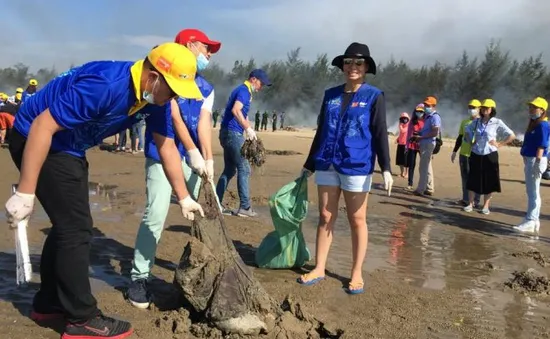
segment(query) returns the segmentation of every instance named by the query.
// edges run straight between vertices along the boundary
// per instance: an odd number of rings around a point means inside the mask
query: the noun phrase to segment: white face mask
[[[159,79],[157,78],[154,84],[153,84],[151,92],[145,91],[144,89],[143,95],[143,99],[149,103],[150,104],[155,104],[155,98],[153,93],[158,83]]]
[[[476,116],[479,114],[477,110],[475,109],[469,109],[468,111],[470,115],[475,117]]]
[[[538,113],[539,114],[534,114],[530,115],[530,117],[532,120],[536,120],[541,117],[542,114]]]

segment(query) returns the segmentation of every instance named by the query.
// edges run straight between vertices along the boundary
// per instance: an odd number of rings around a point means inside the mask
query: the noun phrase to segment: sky
[[[521,58],[542,53],[546,62],[550,65],[550,0],[394,0],[390,1],[352,0],[281,0],[273,1],[215,0],[201,1],[163,0],[159,2],[139,0],[105,0],[83,1],[56,0],[32,1],[5,1],[2,5],[2,26],[4,39],[0,59],[0,67],[7,67],[19,62],[29,65],[33,69],[55,66],[58,71],[92,60],[136,60],[143,57],[156,44],[173,40],[178,31],[185,28],[198,28],[223,44],[220,52],[211,59],[226,67],[231,67],[236,59],[254,58],[259,61],[267,61],[286,57],[290,50],[301,46],[302,58],[311,59],[325,52],[331,57],[342,53],[351,42],[356,41],[368,44],[375,60],[380,63],[392,58],[404,60],[414,65],[432,64],[435,60],[452,63],[466,50],[472,55],[482,55],[487,44],[493,39],[500,40],[502,47],[509,49],[513,56]]]

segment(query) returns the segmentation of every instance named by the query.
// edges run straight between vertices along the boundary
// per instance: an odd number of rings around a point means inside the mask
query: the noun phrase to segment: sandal
[[[350,294],[351,295],[360,294],[364,292],[364,282],[350,282],[347,288],[345,289],[346,293]]]
[[[312,286],[320,282],[326,278],[324,276],[320,277],[316,277],[312,279],[308,280],[308,275],[310,274],[305,274],[300,277],[297,280],[298,283],[305,286]]]

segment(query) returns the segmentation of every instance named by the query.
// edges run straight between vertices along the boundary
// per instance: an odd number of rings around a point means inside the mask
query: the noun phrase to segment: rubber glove
[[[214,163],[213,159],[209,159],[205,161],[206,171],[206,175],[207,173],[208,180],[213,181],[214,177]]]
[[[256,140],[257,138],[257,136],[255,132],[252,127],[248,127],[246,130],[246,139],[249,140]]]
[[[204,175],[206,172],[206,165],[204,160],[200,152],[197,148],[196,148],[189,151],[188,150],[189,161],[189,165],[193,171],[199,175],[200,176]]]
[[[391,192],[393,184],[393,179],[392,175],[389,171],[385,171],[383,172],[384,186],[388,196],[391,196]]]
[[[532,172],[535,179],[540,179],[545,170],[545,168],[544,164],[542,164],[540,160],[535,160],[535,162],[533,164]]]
[[[191,196],[187,196],[187,197],[177,202],[180,206],[183,217],[191,221],[193,221],[194,220],[195,212],[199,212],[202,217],[204,217],[204,212],[200,204],[197,203]]]
[[[451,162],[454,163],[456,158],[456,154],[457,156],[456,152],[453,152],[451,156]]]
[[[300,173],[300,177],[301,177],[305,174],[308,178],[313,174],[313,172],[305,168],[302,168],[302,169]]]
[[[16,191],[8,200],[5,205],[6,213],[6,218],[11,229],[17,227],[18,223],[23,220],[29,218],[33,210],[35,194],[27,194]]]

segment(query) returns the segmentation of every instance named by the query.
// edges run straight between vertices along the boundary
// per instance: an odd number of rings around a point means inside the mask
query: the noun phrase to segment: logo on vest
[[[367,103],[365,102],[353,102],[351,105],[352,108],[358,107],[362,108],[366,107]]]

